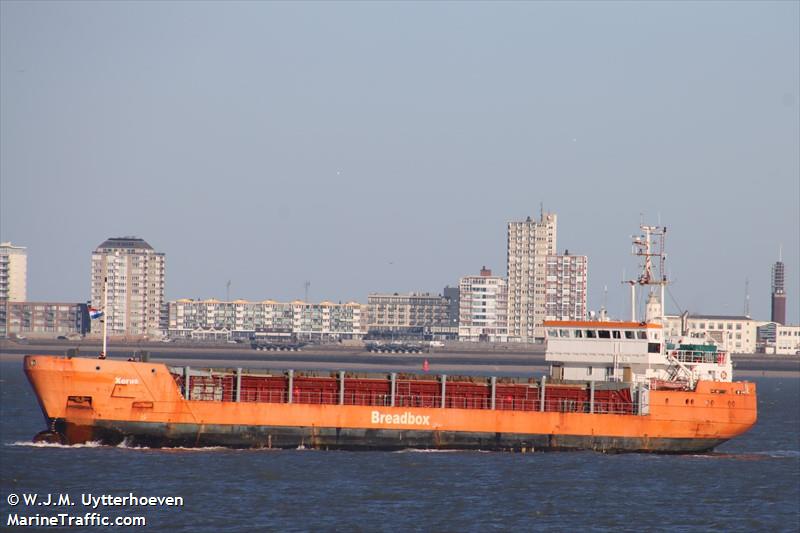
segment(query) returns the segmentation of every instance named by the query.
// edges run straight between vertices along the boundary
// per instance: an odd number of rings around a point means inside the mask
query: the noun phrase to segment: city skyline
[[[301,300],[308,280],[310,301],[364,301],[369,292],[439,292],[482,264],[505,276],[505,227],[508,221],[537,217],[542,207],[559,215],[559,248],[590,257],[588,307],[598,309],[606,298],[612,316],[627,316],[628,293],[619,281],[638,271],[628,245],[640,222],[666,225],[671,293],[683,309],[696,313],[742,314],[748,279],[751,316],[767,320],[770,313],[770,268],[783,244],[788,323],[799,323],[800,159],[798,3],[622,4],[387,5],[187,4],[4,3],[0,4],[0,240],[28,247],[28,300],[87,301],[90,250],[108,236],[137,235],[170,257],[165,299],[224,297],[230,279],[231,298]]]
[[[283,303],[301,302],[308,303],[326,303],[337,304],[359,303],[364,304],[369,301],[369,296],[388,296],[392,295],[407,296],[415,295],[424,296],[446,296],[444,289],[449,288],[449,283],[439,288],[430,290],[414,288],[403,291],[392,290],[380,291],[370,290],[367,294],[347,299],[339,298],[306,299],[302,296],[281,299],[268,296],[239,296],[235,297],[209,296],[198,297],[186,296],[163,297],[164,302],[192,301],[197,302],[217,301],[223,303],[231,303],[239,301],[250,303],[264,302],[269,301]],[[97,267],[93,264],[97,261],[97,252],[110,241],[143,241],[144,246],[150,248],[149,244],[141,237],[129,235],[122,237],[109,237],[92,252],[91,284],[90,297],[84,300],[78,299],[69,301],[89,303],[96,299],[98,301],[93,303],[94,307],[102,308],[102,303],[98,300],[103,289],[98,287]],[[644,316],[647,291],[640,289],[637,293],[637,314]],[[630,311],[630,300],[626,289],[626,303],[628,306],[618,316],[612,314],[611,318],[625,320]],[[567,255],[554,255],[542,257],[557,259],[566,258],[585,260],[587,256],[575,256],[566,249]],[[609,310],[604,300],[596,305],[586,306],[586,312],[595,312],[604,309]],[[765,321],[774,320],[772,316],[768,319],[751,314],[732,312],[729,316],[745,315]],[[783,270],[783,262],[778,262],[770,266],[772,288],[774,288],[774,279],[775,265],[780,265]],[[38,301],[54,301],[53,299],[43,298],[29,298],[25,301],[33,302]],[[463,274],[455,284],[456,289],[465,277],[476,277],[471,274]],[[701,315],[704,311],[698,311],[687,309],[682,309],[694,315]],[[666,303],[669,308],[673,295],[669,295]],[[774,293],[770,292],[770,308],[774,299]],[[163,258],[167,253],[159,251],[158,255]],[[525,221],[510,221],[509,224],[515,223],[519,224]],[[162,281],[165,293],[168,285]],[[508,276],[499,276],[507,282]],[[583,276],[585,281],[587,276],[584,272]],[[793,324],[787,320],[784,324]],[[589,270],[583,265],[585,272]],[[747,296],[753,298],[748,291]],[[667,314],[675,314],[670,310]],[[9,246],[14,243],[6,242]],[[481,269],[486,269],[485,264]],[[749,300],[744,305],[749,305]],[[603,295],[606,301],[607,296]],[[22,249],[27,249],[23,245]],[[526,222],[530,223],[530,219]]]

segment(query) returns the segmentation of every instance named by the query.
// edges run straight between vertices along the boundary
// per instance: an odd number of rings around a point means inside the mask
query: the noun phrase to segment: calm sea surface
[[[690,456],[610,455],[588,452],[519,454],[467,452],[366,452],[190,450],[164,450],[90,446],[43,446],[30,444],[31,437],[45,426],[39,407],[23,373],[21,361],[1,361],[0,366],[0,520],[0,530],[37,529],[8,527],[8,515],[83,515],[93,511],[105,516],[145,516],[148,527],[127,530],[206,532],[279,530],[426,531],[548,530],[779,531],[800,531],[800,379],[793,377],[759,377],[759,422],[750,432],[719,447],[715,454]],[[132,492],[137,496],[181,496],[183,507],[100,507],[96,509],[81,504],[82,495],[126,495]],[[70,494],[74,507],[9,506],[9,495],[37,494],[46,499],[48,495]]]

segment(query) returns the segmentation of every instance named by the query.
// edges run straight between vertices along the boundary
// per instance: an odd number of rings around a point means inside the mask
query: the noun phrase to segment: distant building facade
[[[776,328],[775,349],[775,353],[785,355],[800,355],[800,325],[782,325],[778,324]]]
[[[545,299],[545,320],[584,320],[587,316],[587,283],[588,261],[587,256],[570,255],[566,250],[564,255],[551,255],[546,257]]]
[[[772,283],[771,306],[771,321],[780,324],[786,324],[786,299],[784,279],[785,275],[784,263],[780,260],[772,266]]]
[[[92,254],[91,288],[91,304],[94,308],[103,309],[104,299],[104,280],[108,279],[108,309],[104,309],[109,335],[151,336],[158,335],[166,327],[165,276],[165,253],[156,252],[145,240],[135,237],[108,238],[99,245]]]
[[[87,305],[83,303],[45,302],[24,302],[6,301],[0,303],[0,334],[10,336],[18,336],[48,338],[54,338],[58,336],[82,336],[90,331],[90,322]]]
[[[308,303],[300,301],[288,302],[278,302],[270,300],[255,302],[241,300],[226,302],[213,299],[205,300],[182,299],[168,303],[169,315],[167,333],[172,338],[210,339],[225,340],[248,339],[252,337],[274,340],[318,340],[361,339],[366,333],[366,314],[363,305],[355,302],[340,304],[330,302]]]
[[[455,287],[445,286],[442,295],[447,299],[448,305],[448,325],[451,326],[458,327],[459,323],[460,303],[460,296],[459,287]]]
[[[765,322],[757,328],[758,346],[758,351],[762,353],[788,355],[800,355],[800,325],[784,325],[774,322]]]
[[[414,292],[407,294],[383,294],[373,293],[368,295],[368,327],[370,338],[390,338],[423,340],[424,339],[455,339],[458,334],[458,325],[451,324],[451,300],[442,295]]]
[[[399,330],[413,327],[448,326],[448,313],[449,301],[442,296],[428,293],[419,293],[413,292],[408,294],[381,294],[373,293],[368,295],[368,324],[370,329],[376,329]]]
[[[528,217],[525,221],[513,221],[508,223],[507,243],[508,305],[508,332],[509,340],[528,342],[544,339],[543,321],[547,315],[546,301],[547,257],[557,254],[557,215],[550,213],[543,213],[537,222]]]
[[[508,287],[505,279],[498,276],[492,276],[492,271],[483,267],[478,276],[465,276],[460,279],[459,286],[460,303],[458,340],[472,341],[506,342],[508,334],[507,314],[508,310]]]
[[[15,246],[10,242],[0,243],[0,301],[22,302],[27,300],[27,251],[25,247]]]
[[[732,353],[755,353],[757,345],[757,329],[765,323],[746,316],[716,315],[689,315],[687,319],[688,338],[701,341],[707,338],[719,343],[722,347]],[[681,316],[667,315],[668,335],[681,337]]]

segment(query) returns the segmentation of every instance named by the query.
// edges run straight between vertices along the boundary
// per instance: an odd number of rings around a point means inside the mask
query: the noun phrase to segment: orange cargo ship
[[[707,451],[750,428],[756,420],[756,389],[752,383],[698,381],[692,390],[649,390],[647,396],[629,384],[610,382],[599,383],[505,382],[501,379],[473,379],[402,375],[376,376],[279,374],[185,369],[179,375],[163,364],[114,360],[31,355],[24,358],[25,371],[37,395],[49,428],[39,438],[70,444],[91,441],[116,444],[126,440],[136,446],[209,446],[344,449],[389,449],[424,448],[502,450],[556,450],[579,449],[681,453]]]
[[[160,363],[104,359],[105,345],[100,359],[29,355],[24,360],[24,368],[39,401],[49,428],[34,438],[70,444],[91,441],[151,446],[209,446],[344,449],[394,449],[417,448],[503,450],[524,451],[586,449],[613,452],[697,453],[706,451],[750,429],[757,419],[756,385],[749,382],[733,382],[731,358],[712,339],[691,337],[683,326],[678,336],[671,335],[661,304],[666,278],[651,276],[651,258],[663,256],[663,228],[642,227],[646,234],[633,241],[644,261],[642,276],[631,283],[633,303],[636,285],[661,285],[660,302],[651,291],[645,321],[544,321],[550,375],[540,378],[486,378],[400,374],[362,375],[342,372],[324,374],[214,369],[172,368]],[[650,243],[653,234],[662,238],[661,246],[654,251]]]

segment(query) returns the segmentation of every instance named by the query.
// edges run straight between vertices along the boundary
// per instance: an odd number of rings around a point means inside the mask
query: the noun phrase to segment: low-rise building
[[[6,301],[0,303],[0,335],[7,336],[19,336],[45,338],[54,338],[60,336],[82,336],[90,331],[90,322],[87,303],[53,302],[20,302]]]
[[[449,299],[439,295],[412,292],[408,294],[381,294],[373,293],[368,295],[368,326],[370,335],[375,336],[396,335],[402,337],[423,337],[434,328],[445,328],[450,327],[448,311],[449,305]]]
[[[720,344],[722,348],[732,353],[755,353],[757,344],[757,328],[765,323],[746,316],[728,315],[689,315],[686,319],[687,334],[690,338],[697,339],[709,338]],[[681,317],[672,315],[667,317],[668,335],[680,337],[681,333]]]
[[[460,279],[459,288],[460,306],[459,319],[459,340],[466,341],[478,341],[501,342],[507,341],[508,333],[507,315],[508,311],[508,287],[505,279],[498,276],[492,276],[491,270],[483,267],[478,276],[465,276]]]
[[[205,300],[180,299],[169,303],[169,326],[167,332],[170,337],[200,339],[248,339],[252,337],[261,337],[276,340],[311,340],[361,339],[366,333],[364,305],[354,302],[339,304],[330,302],[308,303],[300,301],[288,302],[278,302],[270,300],[255,302],[240,300],[226,302],[213,299]]]
[[[782,325],[778,324],[776,328],[775,347],[775,353],[786,355],[800,355],[800,325]]]

